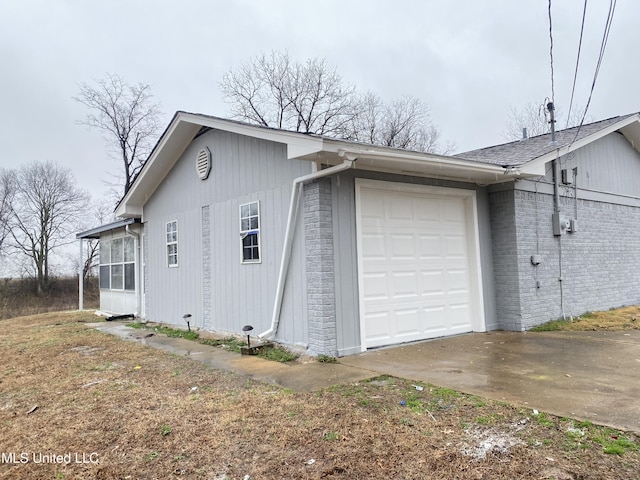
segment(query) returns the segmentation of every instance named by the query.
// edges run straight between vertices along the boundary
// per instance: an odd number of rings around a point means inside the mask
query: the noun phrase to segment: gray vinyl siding
[[[346,171],[332,177],[333,222],[335,255],[334,263],[336,288],[335,292],[337,341],[339,355],[348,355],[361,351],[360,338],[360,327],[356,238],[355,190],[355,177],[370,179],[475,190],[476,194],[483,289],[484,313],[487,328],[495,328],[497,321],[495,306],[495,295],[493,287],[493,265],[489,219],[489,211],[488,196],[485,188],[474,185],[456,182],[418,177],[412,177],[374,172]]]
[[[192,313],[192,325],[203,326],[206,317],[207,328],[221,332],[239,333],[244,325],[253,324],[255,334],[267,330],[270,326],[290,197],[292,179],[311,172],[311,165],[306,162],[286,159],[286,145],[215,130],[211,130],[195,138],[143,208],[146,227],[148,283],[146,287],[150,298],[146,317],[152,321],[180,324],[185,313]],[[278,339],[289,344],[305,344],[307,339],[304,238],[299,216],[283,303]],[[254,201],[260,201],[260,229],[261,263],[242,265],[239,229],[239,205]],[[178,268],[167,267],[165,236],[165,222],[178,220]],[[206,145],[212,155],[212,169],[208,180],[200,180],[196,174],[195,159],[198,151]],[[210,311],[205,315],[203,306],[211,303]]]
[[[561,158],[560,163],[560,169],[568,169],[568,173],[571,179],[571,171],[574,167],[578,166],[578,176],[577,181],[578,187],[589,190],[637,197],[640,196],[640,157],[637,152],[622,134],[615,132]],[[546,177],[551,180],[551,173]]]
[[[577,204],[573,186],[560,186],[560,213],[568,218],[575,219],[577,206],[577,232],[554,237],[551,218],[554,209],[551,161],[546,166],[547,175],[537,181],[525,180],[510,184],[490,187],[492,225],[499,327],[508,330],[526,330],[551,320],[574,317],[589,311],[640,303],[640,179],[640,156],[622,135],[614,133],[560,159],[560,169],[567,169],[572,180],[571,170],[577,166]],[[532,265],[531,256],[535,254],[540,255],[541,263],[537,266]]]

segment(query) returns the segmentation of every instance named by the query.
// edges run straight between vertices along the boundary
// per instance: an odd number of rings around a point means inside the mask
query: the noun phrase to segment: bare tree
[[[362,96],[358,105],[358,114],[352,122],[352,133],[350,138],[358,141],[397,148],[426,152],[436,152],[441,151],[439,144],[440,133],[433,123],[427,106],[420,99],[407,95],[396,99],[386,104],[376,95],[370,92]]]
[[[12,246],[28,259],[35,274],[36,294],[42,294],[48,289],[49,283],[51,253],[61,246],[73,241],[71,234],[78,230],[80,214],[86,207],[88,202],[88,194],[78,189],[77,184],[70,170],[63,168],[52,162],[36,163],[22,166],[16,173],[17,189],[10,210],[10,218]]]
[[[0,255],[3,254],[5,246],[5,241],[9,235],[10,231],[11,207],[12,207],[17,185],[16,183],[15,172],[11,170],[0,169]]]
[[[322,135],[400,148],[422,151],[438,151],[439,132],[432,123],[428,107],[419,99],[407,95],[386,104],[377,95],[370,93],[359,95],[353,85],[346,84],[333,68],[327,65],[324,59],[310,59],[304,63],[294,62],[288,54],[272,51],[270,56],[262,55],[225,74],[220,85],[225,100],[231,104],[231,115],[237,119],[264,126]]]
[[[86,242],[86,247],[84,251],[82,270],[83,281],[86,281],[87,277],[91,276],[98,266],[99,262],[99,240],[95,239],[91,239]],[[107,198],[102,200],[92,202],[91,211],[94,219],[95,227],[115,220],[112,207]]]
[[[224,97],[232,105],[232,117],[255,124],[302,132],[333,136],[340,136],[347,132],[349,123],[356,113],[354,109],[355,87],[345,84],[334,68],[330,68],[324,59],[312,59],[304,63],[293,62],[287,53],[281,53],[273,51],[270,56],[263,55],[253,58],[236,70],[229,71],[223,77],[220,87]]]
[[[107,73],[103,79],[95,81],[95,85],[81,84],[79,94],[74,99],[88,107],[91,111],[84,120],[79,123],[102,130],[108,144],[113,148],[115,154],[121,159],[124,172],[124,194],[128,192],[135,177],[142,167],[154,144],[160,125],[160,107],[152,101],[151,87],[147,84],[139,83],[135,85],[127,84],[119,75]]]
[[[527,128],[527,137],[532,137],[550,133],[550,120],[546,105],[546,103],[529,103],[520,109],[511,106],[505,125],[505,129],[503,133],[504,138],[509,141],[515,141],[523,138],[523,129]],[[582,119],[584,110],[576,109],[572,111],[567,122],[566,117],[560,109],[556,108],[555,112],[556,120],[556,130],[573,127],[579,125]]]

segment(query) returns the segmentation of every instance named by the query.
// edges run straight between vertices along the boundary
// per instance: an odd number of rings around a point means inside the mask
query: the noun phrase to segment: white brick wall
[[[331,189],[330,179],[321,179],[304,187],[304,216],[307,283],[307,296],[309,331],[309,353],[314,354],[337,355],[336,323],[335,316],[335,289],[333,239]]]
[[[591,310],[602,310],[640,302],[640,208],[610,203],[578,199],[578,232],[555,237],[552,231],[553,195],[516,190],[492,193],[490,197],[492,234],[498,322],[500,327],[506,330],[524,330],[548,321],[562,317],[560,286],[560,251],[562,251],[562,282],[564,314],[568,317],[577,316]],[[574,198],[561,197],[560,209],[569,219],[574,217]],[[530,260],[532,254],[540,254],[541,264],[533,267]],[[513,241],[517,236],[518,243],[515,250]]]

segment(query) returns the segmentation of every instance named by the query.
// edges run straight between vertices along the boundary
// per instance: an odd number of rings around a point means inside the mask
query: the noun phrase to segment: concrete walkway
[[[100,322],[88,326],[123,338],[192,358],[216,368],[299,391],[314,391],[336,384],[351,383],[385,374],[450,388],[463,392],[540,410],[557,415],[587,420],[625,430],[640,431],[640,331],[616,332],[554,332],[532,333],[495,332],[483,334],[471,334],[370,351],[362,354],[341,358],[338,364],[314,363],[287,365],[250,356],[245,356],[185,340],[156,335],[149,337],[147,332],[130,328],[120,322]]]
[[[304,363],[284,364],[267,360],[258,357],[242,355],[222,349],[179,338],[172,338],[161,335],[148,336],[150,332],[143,330],[127,327],[125,323],[119,322],[99,322],[86,325],[109,334],[115,335],[125,340],[132,341],[180,355],[188,356],[217,369],[236,373],[243,376],[264,382],[274,384],[297,391],[309,392],[323,389],[333,385],[361,381],[379,374],[369,370],[337,363],[333,364],[325,363]]]
[[[640,330],[623,332],[547,332],[531,333],[497,332],[482,334],[471,334],[379,350],[341,359],[341,363],[354,367],[366,368],[377,372],[429,383],[496,400],[501,400],[558,415],[587,420],[621,429],[640,432]]]

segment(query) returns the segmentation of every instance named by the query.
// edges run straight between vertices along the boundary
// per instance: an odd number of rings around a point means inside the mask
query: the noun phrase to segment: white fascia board
[[[545,174],[545,165],[550,161],[577,150],[614,132],[634,123],[640,123],[640,114],[634,114],[593,134],[583,138],[569,145],[560,146],[559,148],[539,157],[524,164],[520,168],[527,171],[539,171],[541,176]]]
[[[179,116],[180,120],[197,124],[198,125],[251,137],[270,141],[287,145],[288,158],[292,159],[319,152],[323,147],[323,140],[322,138],[298,132],[293,132],[252,125],[244,124],[238,122],[203,116],[197,114],[181,113]]]
[[[120,217],[141,217],[143,206],[171,169],[200,129],[198,125],[183,122],[179,114],[173,122],[150,156],[130,189],[115,210],[115,216]]]
[[[356,158],[355,168],[378,170],[382,168],[386,171],[404,174],[417,174],[436,175],[443,172],[447,178],[469,181],[480,180],[485,181],[492,176],[496,181],[505,174],[505,168],[499,165],[483,163],[435,154],[415,152],[389,148],[364,145],[360,146],[338,141],[325,140],[325,151],[330,151],[346,158]]]

